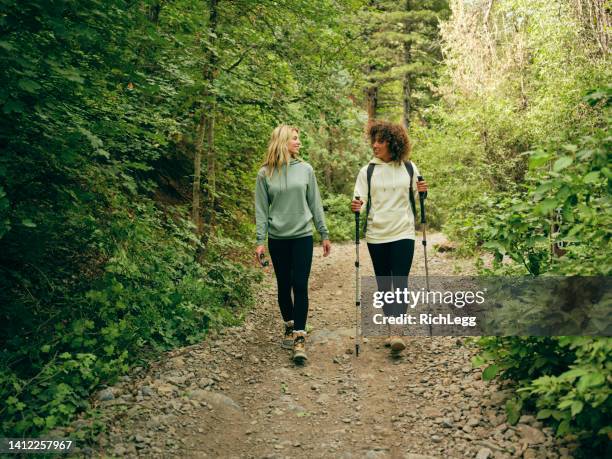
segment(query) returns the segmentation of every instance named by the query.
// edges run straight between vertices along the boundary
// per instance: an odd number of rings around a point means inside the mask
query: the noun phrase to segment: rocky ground
[[[120,383],[97,394],[103,419],[108,421],[108,431],[100,437],[99,446],[86,452],[98,457],[182,457],[273,458],[298,457],[321,458],[392,458],[415,459],[438,458],[569,458],[575,445],[563,443],[531,416],[523,416],[515,427],[507,424],[502,402],[511,394],[498,383],[483,383],[480,370],[471,368],[470,361],[476,350],[467,339],[446,337],[411,337],[402,356],[392,358],[379,337],[366,339],[359,357],[354,356],[354,244],[335,244],[330,257],[323,259],[320,247],[315,250],[311,280],[309,322],[313,328],[306,343],[309,359],[305,366],[295,366],[290,359],[290,352],[279,347],[282,325],[276,301],[273,271],[267,272],[256,306],[248,315],[244,324],[210,337],[204,342],[168,353],[147,370],[137,369]],[[435,253],[430,249],[430,274],[437,275],[470,274],[472,261],[456,261],[450,253]],[[423,274],[423,253],[418,243],[412,274]],[[361,244],[362,274],[373,274],[366,247]],[[431,242],[442,242],[442,234],[431,235]]]

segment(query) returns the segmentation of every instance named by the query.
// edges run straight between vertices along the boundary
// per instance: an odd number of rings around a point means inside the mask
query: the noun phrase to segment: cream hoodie
[[[369,162],[376,164],[371,180],[370,193],[372,202],[368,218],[366,238],[367,243],[383,243],[392,242],[403,239],[416,239],[414,218],[409,199],[409,175],[404,164],[393,162],[386,163],[378,158],[374,158]],[[364,203],[360,212],[365,215],[368,191],[367,182],[367,164],[359,172],[354,190],[354,196],[359,196]],[[413,163],[414,170],[412,187],[415,195],[415,203],[418,207],[419,198],[416,186],[417,178],[420,174],[415,164]]]

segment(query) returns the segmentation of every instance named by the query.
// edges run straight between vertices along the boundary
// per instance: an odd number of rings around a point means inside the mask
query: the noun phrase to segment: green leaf
[[[472,365],[473,368],[477,368],[485,364],[487,362],[486,361],[481,354],[477,354],[479,355],[474,356],[471,361]]]
[[[46,353],[48,353],[52,347],[48,344],[41,346],[41,352]]]
[[[583,407],[584,406],[582,401],[574,401],[571,406],[571,413],[572,417],[574,417],[582,411]]]
[[[583,368],[575,368],[562,373],[561,378],[568,381],[573,382],[576,378],[584,376],[588,374],[587,370]]]
[[[11,51],[15,49],[15,47],[10,43],[6,41],[0,41],[0,48],[1,48],[7,51]]]
[[[500,243],[496,241],[488,241],[482,245],[484,246],[482,247],[499,251],[499,253],[504,254],[506,254],[506,250],[504,246]]]
[[[41,417],[37,416],[35,418],[34,416],[33,422],[36,426],[40,427],[44,425],[45,423],[45,419]]]
[[[552,415],[553,411],[549,409],[543,409],[537,412],[537,419],[546,419],[550,417]]]
[[[561,410],[565,410],[571,406],[573,402],[573,400],[564,400],[558,404],[558,408]]]
[[[584,183],[592,183],[596,182],[599,178],[600,176],[600,172],[598,171],[592,171],[585,176],[583,180]]]
[[[562,146],[562,147],[568,151],[576,153],[578,147],[576,145],[570,144],[566,144]]]
[[[549,198],[547,198],[541,202],[536,206],[535,210],[541,214],[547,214],[559,206],[559,203],[557,199]]]
[[[556,432],[557,436],[563,436],[570,432],[570,423],[569,419],[564,419],[559,425]]]
[[[550,159],[550,155],[548,153],[538,152],[540,153],[533,154],[529,159],[529,168],[533,170],[538,168],[542,166],[547,163]]]
[[[554,184],[552,181],[542,183],[534,192],[534,195],[536,195],[540,196],[545,194],[545,193],[553,188]]]
[[[31,228],[35,228],[37,226],[31,219],[27,218],[22,220],[21,222],[23,226]]]
[[[483,371],[482,376],[482,380],[486,381],[490,381],[492,379],[496,376],[500,369],[498,365],[493,364],[489,366]]]
[[[41,87],[38,83],[32,80],[28,79],[22,79],[18,81],[18,86],[25,91],[31,93],[36,93]]]
[[[51,416],[47,416],[45,420],[46,427],[47,429],[51,429],[56,426],[57,421],[56,417],[53,415],[49,415]]]
[[[573,163],[573,158],[568,156],[565,156],[560,158],[553,164],[553,171],[558,172],[566,168]]]
[[[515,425],[518,421],[520,417],[522,408],[522,401],[519,399],[511,399],[506,402],[506,406],[507,422],[511,425]]]
[[[585,392],[588,388],[597,386],[601,385],[605,382],[605,378],[604,374],[597,372],[591,372],[581,377],[576,386],[576,387],[579,392]]]

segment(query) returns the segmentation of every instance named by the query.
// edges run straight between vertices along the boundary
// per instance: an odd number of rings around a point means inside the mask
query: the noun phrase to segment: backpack
[[[367,199],[364,228],[363,231],[364,235],[366,234],[368,217],[371,206],[371,195],[370,191],[372,175],[376,164],[370,163],[367,169]],[[409,198],[412,211],[414,218],[416,224],[416,206],[412,184],[414,172],[413,164],[409,161],[405,161],[404,165],[409,175]]]

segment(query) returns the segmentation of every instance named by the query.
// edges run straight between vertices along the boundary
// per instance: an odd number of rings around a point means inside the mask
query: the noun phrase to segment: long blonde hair
[[[267,171],[268,175],[272,175],[275,169],[278,169],[280,173],[280,168],[285,164],[289,164],[292,158],[288,148],[288,144],[294,131],[299,134],[299,130],[297,127],[281,124],[273,130],[268,146],[266,157],[263,165],[267,167]]]

